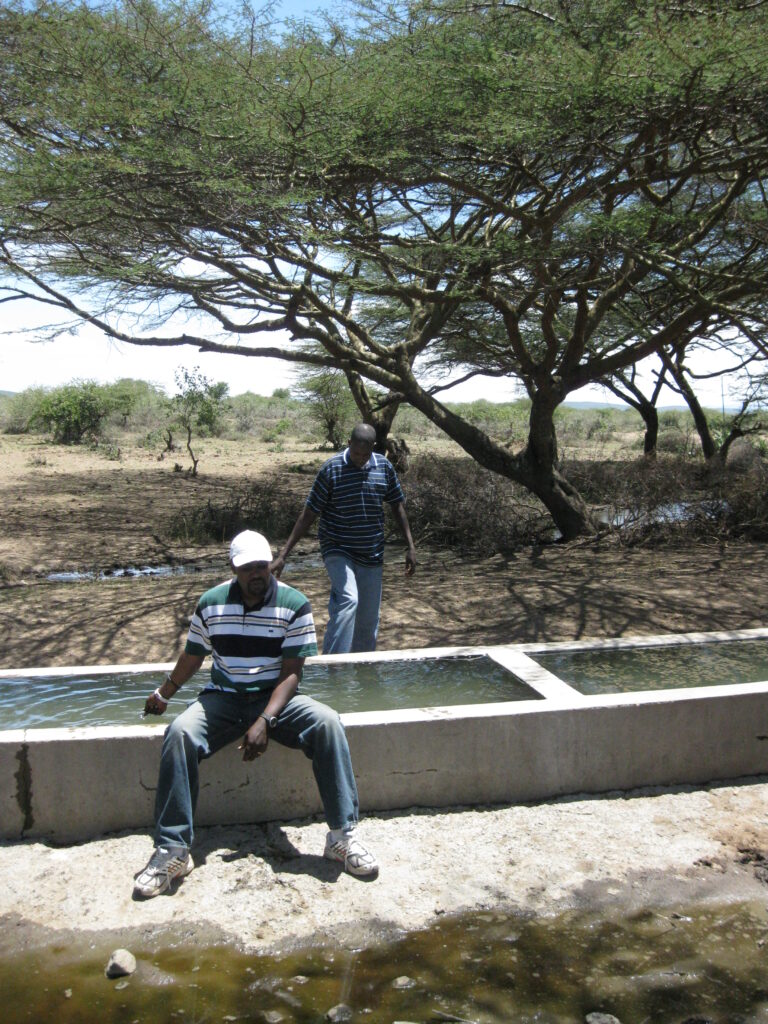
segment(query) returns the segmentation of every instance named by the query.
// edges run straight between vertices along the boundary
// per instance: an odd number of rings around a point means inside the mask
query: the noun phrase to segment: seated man
[[[342,863],[350,874],[373,878],[379,873],[376,860],[357,837],[358,797],[346,736],[337,712],[298,692],[305,657],[318,653],[310,603],[302,593],[276,579],[270,572],[272,556],[268,540],[254,531],[243,531],[230,542],[230,562],[235,578],[211,589],[202,596],[191,621],[185,649],[161,686],[145,700],[145,714],[161,715],[166,709],[170,698],[199,670],[207,653],[212,655],[211,680],[195,701],[170,724],[164,737],[155,807],[155,850],[146,867],[136,877],[134,896],[150,898],[166,891],[174,880],[192,871],[193,818],[197,799],[199,762],[240,737],[244,762],[265,754],[270,739],[289,747],[300,749],[311,759],[329,830],[323,856]]]

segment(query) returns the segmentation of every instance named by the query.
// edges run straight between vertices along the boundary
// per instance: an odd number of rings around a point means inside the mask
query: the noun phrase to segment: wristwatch
[[[269,728],[273,729],[277,726],[278,722],[278,717],[273,715],[274,716],[269,716],[263,713],[258,716],[262,718],[266,721]]]

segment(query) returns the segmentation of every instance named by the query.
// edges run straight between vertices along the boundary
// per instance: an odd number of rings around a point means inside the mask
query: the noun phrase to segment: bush
[[[1,415],[2,429],[5,433],[17,435],[30,433],[40,424],[39,415],[41,405],[47,394],[45,388],[29,388],[19,393],[8,396],[3,403]]]
[[[145,430],[159,423],[165,418],[168,400],[161,388],[145,381],[128,378],[123,378],[105,387],[105,392],[109,406],[109,421],[122,430]]]
[[[292,426],[292,422],[288,419],[281,419],[263,432],[262,437],[263,441],[269,443],[280,441],[287,435]]]
[[[484,469],[472,460],[463,458],[449,459],[424,456],[412,459],[407,482],[407,512],[413,534],[418,541],[434,543],[467,551],[482,551],[487,555],[511,550],[540,539],[541,534],[552,531],[552,520],[538,500],[508,479]]]
[[[98,437],[103,421],[109,410],[108,390],[92,381],[77,381],[46,393],[39,404],[35,419],[46,429],[51,431],[55,442],[63,444],[79,444],[85,439],[94,439]]]
[[[589,504],[598,507],[598,517],[607,529],[615,530],[621,542],[628,545],[665,542],[671,540],[713,538],[720,539],[727,528],[728,505],[719,489],[710,485],[706,470],[701,464],[682,457],[670,457],[653,460],[638,460],[621,463],[609,461],[584,461],[564,464],[563,471]]]
[[[343,448],[356,419],[359,415],[345,375],[340,371],[335,370],[302,368],[298,375],[297,395],[306,406],[309,416],[320,429],[324,443],[336,450]]]
[[[243,529],[254,529],[270,538],[285,537],[290,533],[300,510],[300,500],[294,506],[287,502],[284,484],[276,479],[263,483],[249,485],[220,504],[208,500],[205,504],[190,510],[181,510],[173,515],[167,526],[166,531],[170,539],[189,544],[203,544],[225,542]]]
[[[675,426],[671,427],[667,426],[664,430],[660,430],[656,447],[658,452],[686,457],[694,454],[700,447],[698,440],[694,438],[690,431],[686,431]]]

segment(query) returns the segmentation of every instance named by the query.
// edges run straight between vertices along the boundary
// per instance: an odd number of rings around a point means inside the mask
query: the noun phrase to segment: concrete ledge
[[[597,792],[682,783],[700,783],[768,772],[767,688],[761,684],[754,692],[715,694],[698,692],[659,699],[547,708],[543,702],[507,704],[400,713],[385,717],[376,712],[344,716],[363,810],[526,801],[579,792]],[[2,838],[38,837],[62,842],[88,839],[108,831],[150,827],[163,727],[108,729],[35,730],[0,734],[0,778],[2,782]],[[203,764],[197,822],[204,825],[292,819],[321,811],[309,760],[274,743],[256,766],[244,764],[234,745]]]
[[[573,793],[593,793],[655,785],[694,784],[768,773],[768,682],[586,698],[533,662],[526,653],[587,644],[475,648],[471,653],[488,653],[527,682],[544,699],[505,703],[342,715],[349,739],[363,812],[411,807],[531,801]],[[60,842],[84,840],[109,831],[150,828],[164,725],[105,728],[36,729],[0,732],[0,834],[3,839],[42,838]],[[274,743],[257,763],[244,764],[235,744],[202,765],[197,823],[205,825],[287,820],[322,811],[309,760]],[[768,630],[612,642],[613,646],[655,646],[660,642],[766,637]],[[459,649],[371,655],[360,661],[459,654]],[[131,666],[138,671],[158,666]]]

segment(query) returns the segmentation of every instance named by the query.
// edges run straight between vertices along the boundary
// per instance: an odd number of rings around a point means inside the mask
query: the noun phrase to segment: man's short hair
[[[349,441],[373,447],[376,439],[376,434],[375,430],[371,425],[364,423],[360,423],[353,428]]]

